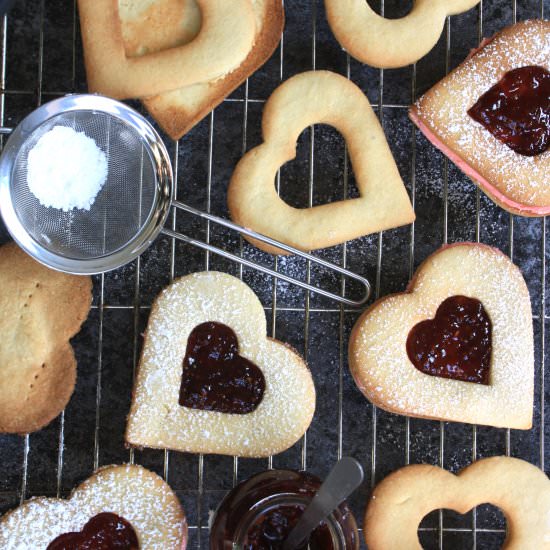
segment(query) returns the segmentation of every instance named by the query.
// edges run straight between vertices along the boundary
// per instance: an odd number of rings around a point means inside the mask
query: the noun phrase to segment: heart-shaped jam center
[[[206,322],[195,327],[189,336],[184,360],[179,402],[181,406],[197,409],[235,414],[244,414],[254,411],[261,401],[265,390],[265,379],[261,370],[253,363],[239,355],[238,340],[233,330],[224,324],[215,322]]]
[[[90,519],[83,528],[81,532],[72,532],[60,535],[48,545],[47,550],[139,550],[138,538],[132,526],[123,518],[115,514],[105,512],[97,515]]]
[[[496,138],[516,152],[526,156],[533,156],[538,155],[546,151],[550,145],[550,72],[540,66],[526,66],[507,72],[499,82],[482,95],[474,105],[468,110],[468,114],[475,120],[481,124]]]
[[[443,301],[438,308],[434,319],[425,320],[414,326],[409,333],[406,344],[408,357],[416,368],[422,372],[429,375],[488,385],[492,347],[491,338],[492,325],[488,315],[480,301],[463,296],[452,296]]]

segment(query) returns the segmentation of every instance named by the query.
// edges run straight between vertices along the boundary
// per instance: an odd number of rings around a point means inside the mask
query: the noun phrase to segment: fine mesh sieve
[[[37,109],[16,128],[8,140],[0,161],[1,210],[7,226],[17,242],[37,259],[55,268],[76,273],[95,273],[115,268],[133,259],[156,237],[168,212],[172,186],[172,177],[169,158],[161,139],[143,118],[127,106],[100,96],[86,95],[72,95],[53,101]],[[68,211],[43,206],[31,192],[27,183],[28,154],[44,134],[57,126],[69,127],[93,139],[106,156],[108,167],[107,179],[89,210],[75,208]]]
[[[370,296],[370,284],[366,279],[348,270],[208,213],[200,211],[173,199],[173,175],[168,153],[159,135],[144,117],[126,105],[102,96],[84,94],[66,96],[43,105],[26,117],[11,134],[0,157],[0,212],[8,230],[18,244],[37,260],[54,269],[77,274],[94,274],[114,269],[131,261],[145,250],[160,232],[319,294],[352,306],[362,305]],[[28,154],[44,134],[57,126],[69,127],[93,139],[106,156],[108,167],[107,179],[89,210],[75,209],[68,211],[43,206],[31,192],[27,183]],[[353,300],[286,275],[211,245],[162,227],[172,206],[302,257],[317,265],[359,282],[365,290],[360,300]]]

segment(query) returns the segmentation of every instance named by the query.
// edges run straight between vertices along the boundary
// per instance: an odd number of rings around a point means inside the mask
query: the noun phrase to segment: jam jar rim
[[[240,545],[236,548],[242,548],[246,535],[259,517],[279,506],[289,505],[290,506],[302,504],[306,507],[313,500],[306,494],[284,493],[267,496],[251,507],[249,511],[245,514],[236,531],[233,538],[233,545]],[[334,550],[346,550],[346,541],[345,534],[342,527],[335,513],[336,509],[328,515],[323,521],[327,526],[331,535]],[[357,529],[355,518],[351,514],[350,519],[355,529]]]
[[[226,492],[225,496],[220,501],[211,517],[210,524],[210,536],[215,535],[214,528],[219,528],[217,522],[224,505],[241,503],[249,492],[254,491],[254,483],[269,474],[282,477],[265,481],[266,485],[270,487],[274,485],[291,481],[294,476],[303,476],[320,485],[322,481],[319,477],[305,470],[285,468],[274,468],[259,472],[242,481]],[[360,539],[357,521],[347,502],[343,501],[327,518],[338,525],[338,531],[343,536],[337,541],[338,545],[334,550],[359,550]],[[306,504],[310,502],[312,497],[305,491],[293,492],[289,490],[282,490],[272,495],[260,498],[257,503],[250,505],[246,515],[253,509],[258,509],[258,503],[265,502],[274,496],[279,497],[301,497]],[[236,546],[238,529],[236,529],[231,539],[234,549]],[[239,496],[239,490],[245,490],[245,496]],[[220,547],[214,545],[211,537],[211,549]],[[347,541],[351,541],[351,547],[346,547]],[[285,474],[291,476],[290,480],[284,478]],[[237,502],[230,502],[238,496]],[[257,512],[251,516],[258,518]],[[342,526],[341,521],[345,521],[345,527]],[[242,522],[238,521],[237,527]],[[248,527],[253,523],[248,522]]]

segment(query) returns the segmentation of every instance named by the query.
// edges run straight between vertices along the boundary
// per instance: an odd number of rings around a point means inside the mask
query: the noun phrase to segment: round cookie
[[[429,52],[436,44],[441,34],[447,16],[457,14],[468,10],[480,2],[477,0],[415,0],[412,8],[409,14],[399,19],[387,19],[377,14],[365,0],[325,0],[325,4],[328,20],[335,37],[345,50],[357,59],[374,67],[383,68],[396,68],[405,66],[417,61]]]
[[[423,262],[404,293],[391,295],[378,300],[358,319],[351,333],[349,345],[349,361],[352,374],[360,390],[376,405],[391,412],[417,417],[523,429],[529,429],[532,424],[534,361],[532,317],[529,293],[520,271],[503,253],[489,246],[472,243],[459,243],[442,247]],[[435,319],[440,306],[448,299],[457,296],[480,302],[489,318],[491,326],[488,384],[466,381],[427,374],[414,366],[407,349],[412,328]],[[445,348],[442,342],[435,342],[431,352],[433,360],[441,347]],[[460,333],[456,341],[461,347],[469,331]],[[472,348],[465,353],[470,356],[477,351]]]
[[[529,463],[515,458],[499,456],[479,460],[464,469],[457,476],[438,467],[427,465],[409,465],[391,474],[378,484],[370,499],[365,513],[364,528],[365,539],[370,550],[422,550],[417,533],[420,522],[431,511],[441,508],[451,509],[463,514],[480,504],[489,503],[500,508],[507,519],[507,536],[503,550],[550,549],[550,482],[543,471]]]
[[[21,548],[21,541],[25,540],[25,548],[36,550],[46,550],[52,542],[62,535],[82,531],[91,519],[100,514],[106,513],[115,514],[131,525],[137,537],[140,550],[185,550],[187,539],[187,524],[184,512],[176,495],[159,476],[138,465],[123,465],[102,467],[75,489],[68,500],[42,497],[29,500],[0,519],[0,547],[4,550],[16,550]]]
[[[134,446],[170,449],[189,452],[261,457],[279,453],[293,445],[306,431],[312,419],[315,407],[315,388],[307,365],[297,352],[282,342],[266,337],[266,319],[262,304],[249,287],[237,278],[218,272],[201,272],[182,277],[171,284],[155,300],[148,323],[143,350],[139,365],[126,434],[127,443]],[[254,370],[260,376],[259,384],[255,384]],[[210,331],[208,325],[217,325],[218,329]]]

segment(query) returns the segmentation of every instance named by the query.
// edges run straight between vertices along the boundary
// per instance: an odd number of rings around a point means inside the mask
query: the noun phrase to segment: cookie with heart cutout
[[[126,441],[132,446],[170,449],[188,452],[262,457],[278,453],[290,447],[304,434],[312,419],[315,407],[315,390],[312,378],[305,362],[293,349],[281,342],[266,337],[266,320],[262,305],[250,288],[237,278],[220,272],[201,272],[182,277],[171,284],[156,299],[149,319],[127,424]]]
[[[550,136],[550,21],[530,20],[507,27],[482,44],[471,56],[423,95],[410,109],[410,117],[430,142],[447,156],[495,202],[507,211],[524,216],[542,216],[550,214]]]
[[[349,345],[349,363],[352,374],[359,388],[372,403],[387,411],[417,417],[521,429],[530,429],[532,422],[534,361],[532,315],[529,293],[521,272],[503,253],[486,245],[471,243],[459,243],[442,247],[423,262],[404,293],[387,296],[375,302],[357,321],[351,333]]]
[[[38,430],[50,422],[62,412],[74,391],[77,364],[70,340],[80,329],[89,312],[92,300],[92,283],[90,277],[70,275],[49,269],[33,259],[13,242],[0,246],[0,333],[2,337],[0,348],[0,433],[24,434]]]
[[[236,166],[228,188],[228,204],[231,218],[239,224],[302,250],[312,250],[331,246],[368,234],[411,223],[415,218],[411,203],[384,135],[383,130],[366,97],[358,87],[343,76],[327,71],[311,71],[296,75],[280,85],[270,97],[264,109],[262,124],[264,142],[247,153]],[[274,183],[277,171],[285,163],[295,158],[297,138],[304,129],[316,123],[328,124],[336,128],[346,140],[360,197],[302,209],[291,207],[278,196]],[[280,249],[249,239],[256,246],[270,253],[284,253]]]
[[[142,102],[151,115],[172,139],[179,139],[219,104],[245,80],[269,59],[280,41],[284,25],[284,9],[281,0],[257,0],[252,3],[256,24],[254,44],[247,56],[239,66],[221,77],[143,99]],[[160,0],[146,9],[143,13],[125,9],[123,5],[119,6],[121,18],[125,48],[132,55],[138,55],[145,50],[150,51],[176,44],[182,44],[192,40],[201,28],[201,15],[195,0]],[[150,2],[140,0],[145,5]]]
[[[365,0],[325,0],[325,7],[329,24],[340,45],[352,56],[362,62],[378,68],[398,68],[414,63],[427,54],[436,44],[441,34],[447,16],[458,14],[466,11],[478,4],[480,0],[415,0],[409,14],[399,19],[388,19],[377,14]]]
[[[185,514],[176,495],[161,477],[140,466],[128,465],[102,467],[75,489],[69,499],[34,497],[0,518],[0,547],[4,550],[16,550],[24,547],[35,550],[63,550],[67,548],[95,548],[103,541],[101,548],[138,548],[142,550],[185,550],[188,530]]]
[[[222,77],[238,67],[246,58],[254,44],[256,27],[255,16],[250,0],[196,0],[201,12],[201,29],[190,42],[137,56],[128,56],[125,50],[117,0],[78,0],[78,4],[85,63],[89,91],[103,94],[116,99],[124,99],[150,96]],[[137,11],[141,7],[135,2],[130,8]]]
[[[426,465],[408,465],[394,472],[377,485],[371,496],[365,513],[364,532],[368,548],[372,550],[422,550],[417,531],[422,519],[433,510],[445,508],[464,514],[480,504],[488,503],[500,508],[507,519],[507,537],[503,548],[507,550],[550,549],[550,481],[543,471],[530,463],[516,458],[497,456],[479,460],[465,468],[456,475],[436,466]]]

